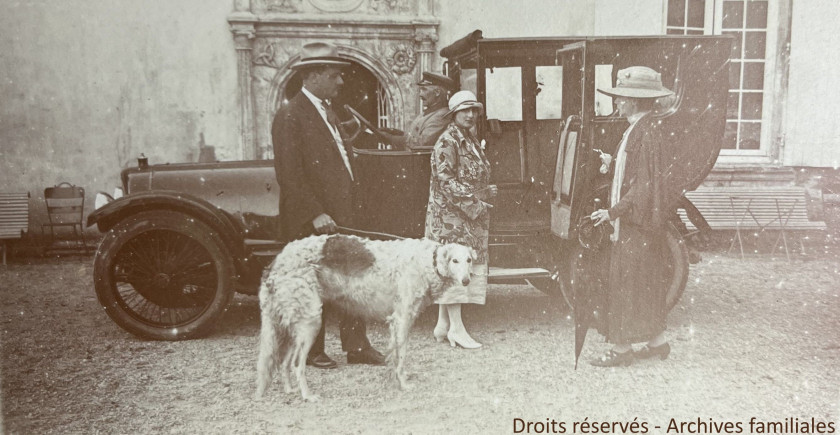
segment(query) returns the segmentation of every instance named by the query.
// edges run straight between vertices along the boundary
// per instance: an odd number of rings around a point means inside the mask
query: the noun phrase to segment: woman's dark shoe
[[[670,353],[670,346],[667,342],[661,345],[653,347],[646,345],[640,350],[635,352],[635,357],[638,359],[647,359],[657,357],[661,360],[666,360]]]
[[[634,352],[631,350],[625,352],[619,353],[613,350],[609,350],[606,354],[596,359],[590,361],[590,365],[601,367],[629,366],[633,362],[634,356]]]

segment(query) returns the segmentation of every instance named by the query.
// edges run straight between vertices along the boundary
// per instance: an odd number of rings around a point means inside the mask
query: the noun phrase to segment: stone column
[[[422,76],[422,72],[436,70],[432,64],[434,58],[438,36],[435,27],[422,26],[415,28],[415,38],[417,58],[416,79],[415,81],[419,81]],[[418,98],[415,112],[419,114],[423,113],[422,102]]]
[[[254,106],[251,89],[251,72],[253,40],[255,35],[255,30],[252,22],[231,22],[231,30],[234,36],[234,43],[237,56],[237,74],[239,94],[240,122],[240,142],[241,158],[245,160],[251,160],[259,157],[254,137]],[[237,7],[244,1],[236,0]]]
[[[436,47],[436,42],[438,41],[438,37],[435,27],[417,27],[415,30],[415,36],[416,50],[418,58],[418,79],[420,78],[420,74],[425,71],[429,71],[435,69],[432,64]]]

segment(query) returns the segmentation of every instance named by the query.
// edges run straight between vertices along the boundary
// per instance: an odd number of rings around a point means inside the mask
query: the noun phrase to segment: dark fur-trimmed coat
[[[638,343],[649,340],[665,329],[666,310],[665,305],[668,277],[668,272],[666,268],[668,251],[665,243],[666,217],[664,212],[672,201],[664,182],[666,178],[662,162],[663,137],[658,122],[648,114],[639,119],[628,135],[626,147],[627,157],[619,202],[609,210],[611,219],[620,218],[618,239],[612,246],[610,253],[609,282],[606,293],[605,304],[606,315],[599,329],[610,342],[624,344]]]
[[[625,165],[625,172],[621,187],[620,201],[608,211],[611,219],[622,218],[622,222],[628,222],[652,231],[660,230],[667,218],[666,210],[673,209],[679,196],[669,192],[669,187],[665,185],[662,161],[663,138],[659,123],[648,113],[636,122],[637,123],[628,136],[626,148],[627,158]]]

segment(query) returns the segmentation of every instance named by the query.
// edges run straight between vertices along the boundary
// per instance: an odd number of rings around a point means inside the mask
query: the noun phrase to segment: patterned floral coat
[[[489,204],[483,201],[490,179],[490,165],[474,135],[451,123],[438,139],[431,156],[431,175],[430,192],[426,218],[425,237],[442,243],[460,243],[471,247],[477,252],[477,259],[474,263],[472,281],[469,288],[458,286],[447,291],[435,302],[447,304],[452,303],[473,303],[484,304],[487,284],[487,269],[489,230]]]

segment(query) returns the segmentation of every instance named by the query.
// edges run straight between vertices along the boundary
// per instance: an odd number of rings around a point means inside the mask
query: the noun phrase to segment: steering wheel
[[[378,128],[370,122],[363,116],[348,104],[345,104],[344,107],[353,117],[357,122],[365,126],[369,130],[378,138],[383,141],[387,141],[387,139],[379,133]],[[357,132],[353,136],[353,140],[361,131],[360,127]]]

